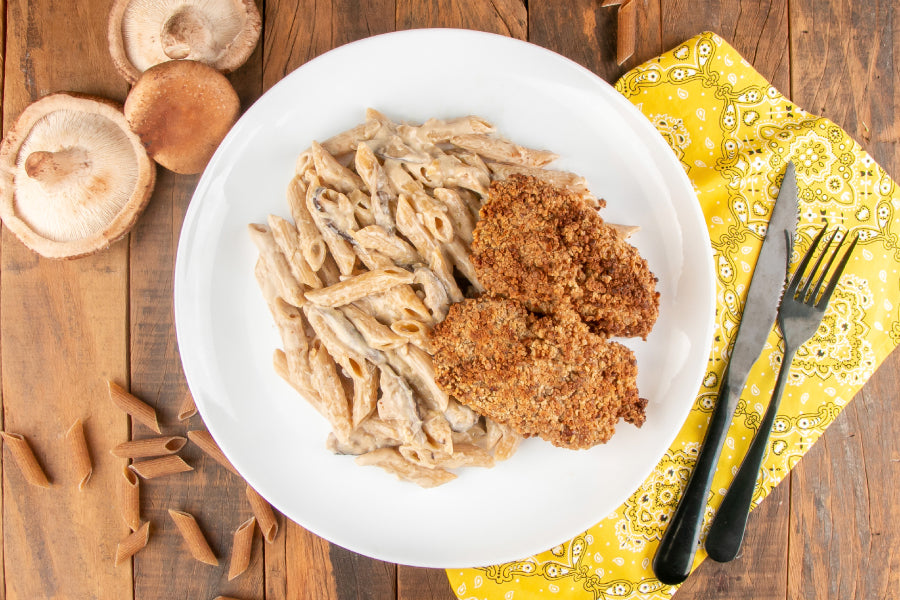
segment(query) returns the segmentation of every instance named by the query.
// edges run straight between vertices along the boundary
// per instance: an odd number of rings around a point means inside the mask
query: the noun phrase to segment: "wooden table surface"
[[[372,560],[327,543],[281,517],[281,529],[273,544],[263,544],[257,535],[249,572],[229,583],[226,561],[217,569],[191,560],[166,513],[168,507],[195,513],[218,555],[226,557],[234,528],[251,514],[240,481],[189,444],[182,453],[196,471],[143,486],[142,514],[154,527],[150,544],[130,564],[112,565],[117,542],[128,532],[114,509],[114,482],[125,463],[107,450],[132,435],[128,419],[108,401],[106,379],[122,384],[159,409],[165,433],[203,428],[199,415],[182,424],[175,416],[187,392],[173,325],[172,286],[176,246],[183,217],[198,178],[160,170],[153,198],[130,235],[103,253],[63,263],[38,258],[4,228],[0,250],[0,335],[3,429],[26,434],[54,483],[50,489],[31,488],[3,452],[2,551],[4,580],[0,598],[205,599],[224,594],[247,600],[319,599],[448,600],[454,597],[443,571],[405,567]],[[566,55],[611,82],[628,69],[704,30],[714,30],[738,49],[759,71],[799,105],[839,123],[895,177],[900,176],[900,9],[895,0],[725,0],[638,0],[637,54],[622,67],[615,63],[616,12],[595,0],[258,0],[265,29],[251,60],[230,77],[245,107],[292,70],[325,51],[356,39],[394,30],[427,27],[476,28],[524,39]],[[900,358],[895,352],[792,473],[752,516],[743,556],[727,565],[707,561],[678,592],[677,599],[800,598],[880,599],[900,597],[900,411],[895,408],[900,385]],[[110,0],[0,0],[0,28],[5,31],[2,90],[4,132],[28,103],[53,91],[70,90],[124,100],[129,87],[113,67],[105,41]],[[94,477],[81,493],[66,467],[65,431],[77,417],[83,419],[94,455]]]

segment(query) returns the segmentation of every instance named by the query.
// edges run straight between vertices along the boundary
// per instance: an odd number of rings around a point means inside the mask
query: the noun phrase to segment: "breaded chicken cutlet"
[[[554,313],[568,305],[583,319],[593,332],[601,335],[646,338],[658,317],[659,295],[656,291],[656,279],[636,249],[621,238],[613,227],[605,223],[598,213],[578,195],[531,177],[515,175],[491,184],[488,200],[482,208],[472,244],[472,259],[479,281],[492,293],[519,300],[531,311],[545,314]]]
[[[646,400],[639,398],[636,385],[637,367],[633,353],[627,347],[592,333],[578,316],[570,311],[541,316],[529,312],[519,300],[486,295],[452,305],[446,319],[435,328],[433,336],[436,380],[441,387],[480,413],[512,427],[524,437],[539,436],[557,446],[575,449],[587,448],[606,441],[611,437],[620,418],[639,426],[643,423]]]

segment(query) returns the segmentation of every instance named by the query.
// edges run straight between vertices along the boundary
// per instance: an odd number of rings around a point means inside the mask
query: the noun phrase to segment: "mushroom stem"
[[[203,14],[191,6],[184,6],[169,18],[163,26],[161,41],[164,53],[171,59],[176,60],[189,58],[193,60],[208,61],[216,58],[213,46],[214,42],[210,26]]]
[[[44,151],[36,151],[29,154],[24,163],[24,169],[28,176],[38,181],[45,186],[52,186],[72,175],[83,173],[90,168],[91,164],[88,153],[85,149],[78,147],[69,147],[56,152]]]

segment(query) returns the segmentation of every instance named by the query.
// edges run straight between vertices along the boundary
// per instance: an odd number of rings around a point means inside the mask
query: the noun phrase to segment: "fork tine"
[[[838,230],[836,229],[832,234],[825,248],[819,258],[810,276],[810,281],[818,273],[818,278],[813,289],[807,297],[807,302],[815,306],[820,290],[825,281],[828,274],[844,243],[846,236],[842,237],[838,242],[833,251],[830,251],[831,244],[837,238]],[[823,258],[827,252],[831,252],[828,260],[823,269],[819,270],[819,266]]]
[[[845,252],[821,298],[816,305],[817,308],[826,308],[844,270],[854,249],[859,240],[859,234],[857,231],[852,242],[846,252]]]
[[[827,228],[827,221],[821,230],[816,236],[811,243],[808,249],[802,258],[785,292],[785,297],[794,297],[801,282],[806,268]]]
[[[798,295],[799,299],[805,302],[810,298],[814,297],[815,293],[810,297],[810,289],[819,271],[822,261],[829,252],[836,235],[837,229],[828,237],[827,241],[819,254],[802,287]],[[817,236],[815,246],[817,246],[821,237]],[[809,252],[813,252],[815,249],[812,245]],[[823,228],[822,233],[827,229],[827,226]]]

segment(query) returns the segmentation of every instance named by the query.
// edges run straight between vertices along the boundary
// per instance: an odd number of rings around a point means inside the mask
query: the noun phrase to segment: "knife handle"
[[[776,418],[787,377],[795,352],[785,352],[771,400],[747,453],[730,487],[711,524],[705,543],[705,548],[710,558],[718,562],[728,562],[736,557],[742,544],[753,496],[773,425]]]
[[[733,391],[726,376],[720,389],[711,420],[694,469],[680,501],[662,538],[653,561],[653,570],[660,582],[669,585],[679,584],[685,580],[690,573],[698,546],[710,489],[720,454],[723,446],[740,390]]]

